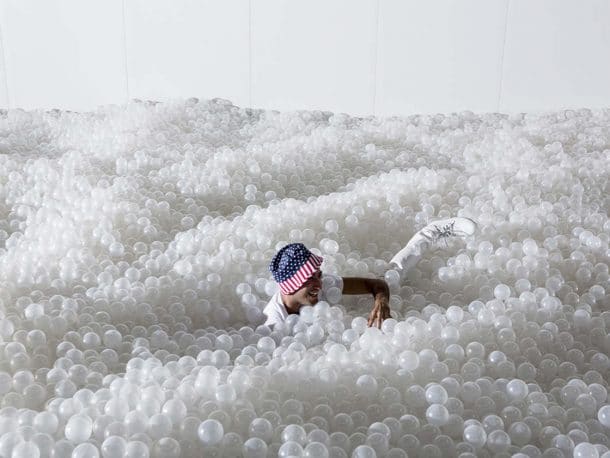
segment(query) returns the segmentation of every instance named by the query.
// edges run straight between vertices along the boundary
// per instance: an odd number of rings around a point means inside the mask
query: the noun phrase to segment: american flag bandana
[[[276,282],[279,284],[280,290],[283,294],[292,294],[301,288],[306,281],[318,270],[322,263],[323,258],[312,253],[301,243],[294,243],[285,246],[276,253],[271,262],[269,268]]]

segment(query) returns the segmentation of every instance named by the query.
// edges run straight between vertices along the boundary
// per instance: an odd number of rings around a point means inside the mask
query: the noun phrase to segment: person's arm
[[[374,299],[374,305],[368,319],[368,326],[376,326],[380,328],[383,320],[390,318],[389,298],[390,294],[388,285],[384,280],[378,279],[363,278],[357,277],[343,277],[343,294],[351,295],[364,294],[372,294]]]

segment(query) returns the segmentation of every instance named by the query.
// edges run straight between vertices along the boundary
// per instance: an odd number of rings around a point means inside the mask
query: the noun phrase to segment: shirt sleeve
[[[263,324],[267,326],[272,326],[276,324],[284,321],[284,317],[282,313],[279,309],[279,305],[278,303],[279,299],[277,296],[278,293],[276,293],[262,311],[265,316],[266,320]]]
[[[268,326],[272,326],[283,321],[283,317],[282,316],[277,310],[273,309],[272,310],[267,313],[268,312],[265,312],[266,318],[264,325]]]

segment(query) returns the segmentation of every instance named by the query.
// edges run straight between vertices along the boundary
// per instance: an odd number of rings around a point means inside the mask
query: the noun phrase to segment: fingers
[[[377,326],[377,322],[379,317],[379,310],[375,307],[371,312],[369,316],[369,318],[367,324],[368,327]]]
[[[370,327],[374,326],[378,328],[381,328],[382,323],[384,319],[380,311],[378,310],[377,310],[373,312],[372,311],[368,326]]]
[[[378,303],[376,303],[368,318],[367,322],[367,326],[370,327],[374,326],[380,329],[382,325],[383,321],[391,317],[391,312],[389,306],[385,303],[382,302]]]
[[[383,310],[383,318],[384,320],[390,318],[391,316],[390,310],[389,307],[385,307]]]
[[[376,326],[376,323],[378,319],[378,313],[377,311],[373,311],[371,315],[371,322],[370,326]]]
[[[375,311],[373,310],[369,315],[369,317],[367,322],[367,326],[370,327],[373,325],[373,322],[375,318]]]

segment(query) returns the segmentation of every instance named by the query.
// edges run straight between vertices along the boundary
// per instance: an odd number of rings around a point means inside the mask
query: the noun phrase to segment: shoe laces
[[[454,230],[454,226],[455,222],[453,221],[443,226],[434,225],[432,229],[430,229],[428,233],[423,232],[423,236],[427,239],[432,243],[437,243],[441,240],[446,240],[450,237],[458,235],[458,233]]]

